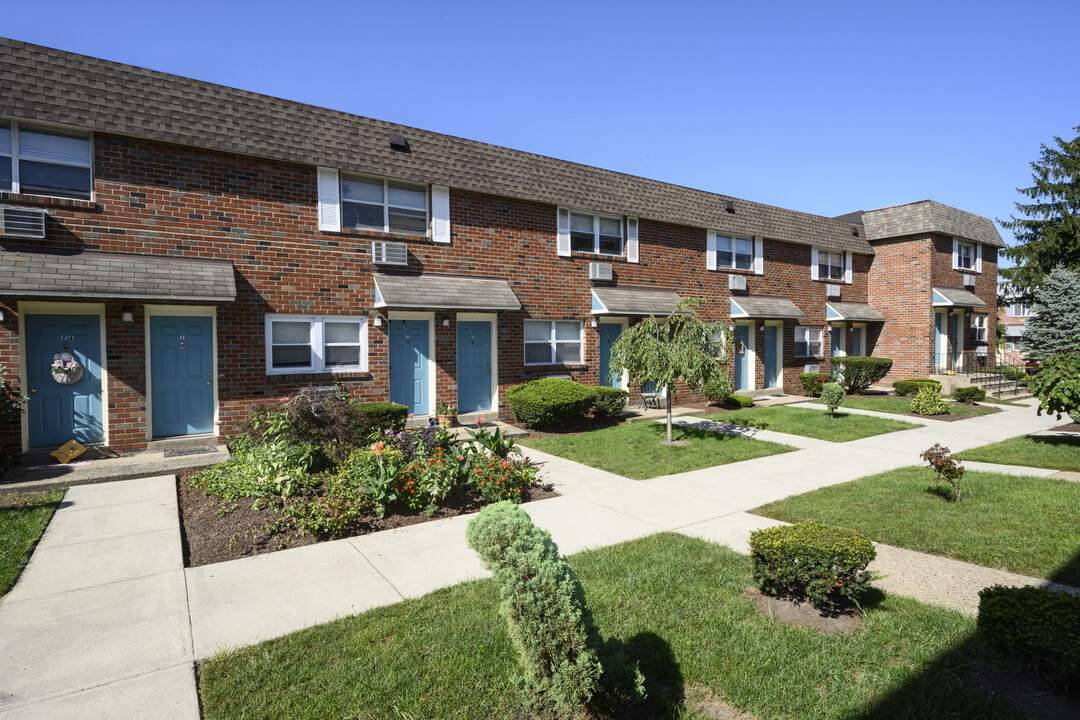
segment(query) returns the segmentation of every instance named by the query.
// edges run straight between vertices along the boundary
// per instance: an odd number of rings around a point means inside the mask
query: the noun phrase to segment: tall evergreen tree
[[[1009,221],[999,221],[1001,226],[1014,232],[1018,244],[1001,251],[1003,255],[1016,263],[1016,267],[1000,269],[1000,274],[1009,281],[1012,291],[1022,300],[1031,300],[1034,291],[1054,267],[1062,265],[1067,269],[1080,269],[1080,135],[1070,141],[1054,136],[1054,147],[1041,146],[1041,158],[1032,164],[1034,187],[1017,189],[1020,194],[1032,201],[1014,203],[1022,217],[1011,216]]]
[[[1035,303],[1032,309],[1035,315],[1025,322],[1022,344],[1028,356],[1042,360],[1061,353],[1080,353],[1080,276],[1059,266],[1051,270],[1045,281],[1034,291]]]

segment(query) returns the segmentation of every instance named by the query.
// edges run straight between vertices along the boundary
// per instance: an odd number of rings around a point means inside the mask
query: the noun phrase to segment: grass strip
[[[958,459],[1001,464],[1080,472],[1080,437],[1028,436],[1020,436],[996,443],[971,449],[958,454]]]
[[[876,435],[919,427],[913,423],[883,418],[839,412],[832,418],[829,413],[811,409],[780,406],[772,406],[699,416],[707,419],[836,442],[845,442]]]
[[[33,549],[63,498],[65,490],[60,489],[42,493],[36,493],[30,496],[18,494],[0,497],[0,596],[7,593],[14,584],[28,560]]]

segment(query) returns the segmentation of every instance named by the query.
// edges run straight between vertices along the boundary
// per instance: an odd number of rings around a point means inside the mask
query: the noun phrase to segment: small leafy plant
[[[972,403],[984,401],[987,395],[985,390],[976,386],[968,386],[964,387],[956,387],[952,393],[952,397],[956,402]]]
[[[910,408],[913,413],[920,415],[928,416],[945,414],[949,414],[949,405],[940,399],[940,388],[935,388],[931,386],[923,386],[918,391],[914,398],[912,399]]]
[[[951,454],[949,448],[942,446],[936,442],[932,447],[923,452],[920,457],[928,462],[930,467],[934,469],[936,482],[949,484],[952,490],[952,499],[957,502],[961,502],[961,494],[960,481],[965,471],[962,465]]]
[[[835,411],[845,400],[846,394],[842,386],[837,383],[827,383],[822,387],[821,400],[829,409],[831,417],[835,417]]]
[[[469,443],[475,451],[485,451],[497,457],[506,458],[508,454],[516,449],[516,440],[502,433],[501,429],[497,425],[493,432],[482,426],[483,416],[476,422],[476,431],[466,428],[466,432],[473,438]]]

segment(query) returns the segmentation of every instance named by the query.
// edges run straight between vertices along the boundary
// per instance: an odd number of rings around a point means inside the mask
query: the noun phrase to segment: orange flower
[[[385,447],[383,441],[378,441],[380,442],[375,443],[372,448],[374,452],[377,456],[381,455]]]
[[[485,485],[485,481],[482,480],[480,483],[481,486],[484,486]]]

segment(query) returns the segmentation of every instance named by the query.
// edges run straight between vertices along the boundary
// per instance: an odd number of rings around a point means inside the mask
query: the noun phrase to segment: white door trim
[[[853,353],[857,356],[866,356],[867,339],[868,327],[866,323],[852,323],[851,328],[860,330],[860,347],[853,347]]]
[[[756,321],[752,320],[736,320],[734,324],[737,326],[746,326],[749,328],[747,345],[746,346],[747,378],[748,386],[744,390],[756,390],[756,382],[757,357],[756,348]],[[778,345],[781,341],[778,337]]]
[[[491,412],[498,412],[498,340],[497,325],[498,313],[492,313],[458,312],[456,316],[456,322],[480,322],[487,321],[490,325],[490,339],[489,343],[491,371],[490,382],[491,392],[490,390],[491,405],[487,410]],[[457,367],[455,367],[455,384],[459,381],[457,374]],[[457,344],[457,337],[455,333],[454,343],[456,352]]]
[[[219,380],[216,306],[152,305],[144,305],[144,333],[146,396],[146,438],[148,442],[154,439],[153,427],[152,376],[152,362],[150,322],[152,316],[211,317],[212,347],[212,373],[213,385],[212,392],[213,414],[212,437],[219,437]]]

